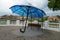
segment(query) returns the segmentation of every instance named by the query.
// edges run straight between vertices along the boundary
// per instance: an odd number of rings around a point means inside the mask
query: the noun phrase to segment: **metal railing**
[[[41,28],[46,29],[56,31],[60,32],[60,22],[57,23],[46,21],[43,23],[43,27]]]

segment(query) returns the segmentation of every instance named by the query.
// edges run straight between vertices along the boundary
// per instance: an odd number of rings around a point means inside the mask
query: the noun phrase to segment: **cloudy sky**
[[[48,5],[48,0],[37,0],[39,1],[35,0],[30,1],[32,0],[0,0],[0,16],[3,15],[7,14],[8,15],[12,14],[12,15],[16,15],[12,13],[10,9],[9,8],[14,5],[27,5],[31,4],[31,6],[34,6],[38,8],[44,10],[42,11],[46,11],[44,12],[49,16],[60,15],[59,12],[60,14],[60,10],[56,11],[53,11],[49,9],[47,5]]]

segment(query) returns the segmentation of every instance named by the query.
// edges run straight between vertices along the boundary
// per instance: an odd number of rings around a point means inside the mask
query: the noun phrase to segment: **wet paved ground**
[[[44,34],[39,36],[31,37],[25,37],[16,35],[12,33],[12,31],[17,30],[21,27],[0,27],[0,40],[60,40],[60,32],[57,32],[45,30],[41,29],[40,32],[41,30]]]

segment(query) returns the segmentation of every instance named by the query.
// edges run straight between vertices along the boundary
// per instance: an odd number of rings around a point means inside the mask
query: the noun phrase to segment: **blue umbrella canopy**
[[[26,29],[26,26],[28,17],[33,18],[41,18],[46,15],[44,11],[35,7],[26,5],[15,5],[9,8],[13,11],[12,12],[17,14],[21,16],[27,17],[25,26],[24,31],[21,31],[21,28],[20,31],[20,32],[24,33]]]
[[[28,17],[35,18],[40,18],[46,15],[44,11],[35,7],[26,5],[15,5],[11,7],[10,8],[14,14],[15,13],[18,14],[18,15],[27,17],[27,13],[28,15]]]

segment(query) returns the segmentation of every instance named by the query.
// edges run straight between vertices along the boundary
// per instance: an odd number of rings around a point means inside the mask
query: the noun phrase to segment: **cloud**
[[[14,0],[0,0],[0,15],[11,13],[9,9],[9,7],[15,4],[13,1]]]
[[[41,9],[46,7],[48,3],[48,0],[31,0],[33,1],[29,0],[27,1],[32,4],[32,5]]]
[[[31,3],[31,6],[34,6],[45,11],[46,14],[50,16],[51,15],[53,15],[51,14],[56,15],[60,13],[60,11],[53,11],[49,9],[47,5],[48,5],[48,0],[0,0],[0,15],[4,14],[8,14],[6,15],[11,14],[12,14],[11,10],[9,8],[14,5],[30,5]],[[54,13],[55,14],[53,14],[53,13]],[[14,15],[15,15],[15,14],[14,13]]]
[[[60,15],[60,10],[53,11],[53,10],[48,8],[48,6],[43,9],[47,15],[48,16],[53,16]]]

